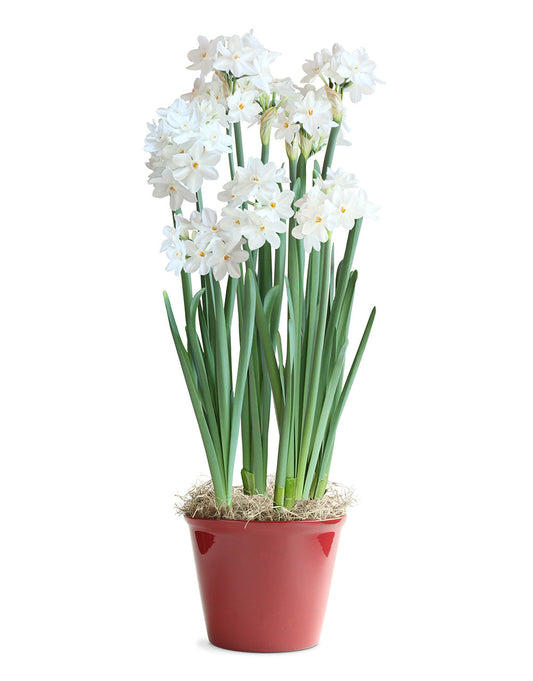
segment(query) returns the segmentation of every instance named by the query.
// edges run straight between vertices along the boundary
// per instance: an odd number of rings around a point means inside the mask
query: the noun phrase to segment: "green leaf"
[[[349,394],[366,347],[374,321],[376,313],[376,308],[374,307],[370,315],[361,340],[342,390],[340,397],[334,405],[328,430],[327,438],[325,446],[325,455],[322,460],[319,475],[319,481],[328,477],[331,460],[332,450],[337,428]]]
[[[316,431],[314,443],[309,462],[303,490],[303,498],[307,498],[309,494],[312,483],[316,473],[316,467],[320,450],[322,446],[325,432],[337,387],[341,378],[348,341],[346,341],[341,348],[335,363],[331,376],[329,380]]]
[[[272,316],[279,303],[282,293],[282,287],[278,284],[270,289],[267,293],[264,299],[264,307],[267,323],[271,333],[273,338],[277,329],[272,327]]]
[[[214,314],[216,326],[216,344],[214,350],[218,405],[219,428],[226,475],[228,474],[228,454],[230,442],[230,409],[232,397],[232,392],[229,362],[229,353],[227,332],[221,290],[218,282],[213,280],[213,291],[215,306]]]
[[[226,494],[226,487],[223,470],[221,463],[218,459],[209,428],[204,413],[200,396],[194,375],[194,370],[189,356],[184,346],[178,330],[168,295],[165,290],[164,299],[170,328],[190,396],[192,405],[196,416],[205,450],[217,500],[221,504],[227,501]]]
[[[280,426],[283,406],[283,393],[280,380],[279,368],[275,356],[274,349],[263,305],[256,286],[256,322],[267,367],[270,380],[278,424]],[[255,280],[255,274],[252,270],[248,270],[252,275]]]
[[[303,187],[302,179],[299,176],[296,180],[292,189],[295,195],[295,201],[301,198],[304,192],[302,191]]]
[[[238,439],[239,427],[243,405],[244,394],[247,380],[254,329],[256,298],[257,297],[255,280],[251,270],[247,270],[245,277],[243,304],[243,322],[241,330],[240,347],[239,357],[235,387],[235,393],[232,406],[230,434],[229,457],[228,469],[232,474]]]

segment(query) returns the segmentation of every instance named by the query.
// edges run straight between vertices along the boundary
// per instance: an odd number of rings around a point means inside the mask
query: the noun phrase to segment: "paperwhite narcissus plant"
[[[342,377],[355,275],[350,269],[363,217],[375,217],[377,206],[370,202],[353,174],[331,168],[335,145],[346,144],[341,127],[346,129],[343,97],[346,92],[354,103],[374,92],[378,80],[374,74],[375,66],[363,48],[350,52],[338,45],[317,52],[303,64],[302,85],[272,75],[270,68],[278,55],[264,48],[251,31],[243,36],[198,37],[198,47],[189,51],[190,69],[199,73],[191,90],[157,112],[159,119],[149,124],[145,145],[154,197],[169,199],[173,224],[165,227],[161,250],[168,257],[167,270],[181,276],[187,323],[187,347],[182,342],[167,296],[166,301],[170,324],[206,450],[217,499],[230,504],[234,457],[242,415],[243,485],[248,492],[265,492],[270,402],[274,403],[280,433],[275,502],[290,507],[296,499],[324,494],[336,427],[372,326],[374,310],[345,383]],[[239,313],[240,349],[236,383],[232,385],[230,328],[235,300]],[[262,157],[245,157],[240,124],[258,128]],[[339,262],[336,277],[331,241],[339,228],[349,233],[344,258]],[[217,195],[220,206],[203,206],[203,187],[225,175]],[[271,139],[285,146],[287,161],[280,167],[268,159]],[[288,330],[285,348],[278,330],[282,300],[287,295]],[[315,161],[310,175],[307,163],[325,148],[322,167]],[[191,276],[200,277],[201,289],[194,295]],[[224,300],[219,284],[227,278]]]

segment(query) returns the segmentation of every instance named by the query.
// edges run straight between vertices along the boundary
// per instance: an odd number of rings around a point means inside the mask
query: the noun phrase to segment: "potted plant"
[[[192,90],[158,113],[160,119],[150,124],[146,144],[154,196],[170,198],[172,225],[165,227],[162,249],[168,258],[167,269],[181,277],[185,329],[180,331],[167,292],[164,297],[169,324],[207,456],[211,480],[190,490],[181,507],[190,528],[209,640],[216,645],[237,650],[280,651],[306,648],[318,643],[339,536],[349,497],[328,481],[337,428],[369,337],[376,311],[374,307],[355,353],[345,372],[351,312],[357,275],[352,266],[363,217],[373,217],[376,210],[352,174],[332,167],[335,145],[343,143],[342,128],[346,95],[355,103],[375,89],[374,65],[362,49],[349,53],[339,45],[324,49],[305,62],[302,86],[271,76],[270,65],[277,55],[264,48],[251,32],[242,36],[199,38],[198,48],[189,52],[190,69],[200,72]],[[203,203],[202,189],[219,178],[222,158],[227,157],[227,176],[218,193],[219,209]],[[267,469],[272,404],[279,436],[275,477],[269,480]],[[257,126],[259,135],[245,153],[241,125]],[[242,447],[241,486],[232,485],[239,439]],[[285,148],[286,159],[281,165],[269,159],[272,141]],[[334,253],[334,242],[343,249],[342,258]]]

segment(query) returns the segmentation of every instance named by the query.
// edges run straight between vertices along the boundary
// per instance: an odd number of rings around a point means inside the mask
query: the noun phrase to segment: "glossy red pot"
[[[341,527],[345,521],[345,516],[337,519],[301,521],[255,521],[219,520],[185,517],[190,529],[208,637],[212,644],[227,649],[254,652],[283,652],[310,648],[318,643],[324,617]]]

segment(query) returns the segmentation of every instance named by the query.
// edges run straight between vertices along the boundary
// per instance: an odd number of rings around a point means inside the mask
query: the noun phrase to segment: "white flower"
[[[214,68],[221,71],[230,73],[238,78],[247,75],[254,75],[254,58],[257,52],[254,48],[247,46],[241,37],[235,35],[227,38],[218,45],[218,53],[214,61]]]
[[[284,175],[284,170],[277,167],[275,163],[271,162],[263,164],[260,159],[254,158],[249,158],[246,168],[240,168],[236,171],[234,193],[238,196],[246,196],[248,200],[255,200],[261,203],[267,203],[271,195],[275,193],[277,188],[278,183],[282,183],[287,181]]]
[[[363,48],[350,53],[345,50],[340,46],[336,45],[334,50],[338,64],[336,69],[338,76],[337,82],[342,82],[340,78],[353,84],[345,90],[349,93],[352,102],[356,102],[360,101],[363,94],[371,94],[374,92],[376,83],[380,82],[373,73],[376,66],[374,62],[370,61],[366,52]]]
[[[306,60],[303,65],[303,69],[306,75],[301,81],[305,83],[311,83],[316,77],[320,77],[323,79],[329,77],[329,73],[331,54],[328,50],[323,49],[319,52],[315,52],[313,60]]]
[[[271,91],[277,95],[281,97],[291,97],[296,93],[294,85],[290,78],[286,78],[282,79],[273,79],[270,85]]]
[[[378,219],[376,214],[379,209],[378,205],[368,201],[366,192],[362,189],[358,189],[355,196],[355,205],[354,209],[355,217],[357,218],[361,217],[373,219]]]
[[[374,217],[378,207],[374,204],[368,201],[366,193],[362,189],[355,187],[356,181],[353,175],[339,171],[329,173],[326,181],[316,178],[314,184],[308,192],[294,204],[300,209],[296,214],[296,225],[292,232],[295,238],[303,239],[305,249],[308,253],[312,248],[319,251],[321,242],[327,241],[332,231],[339,227],[343,227],[349,230],[353,228],[356,219],[363,217]],[[340,184],[335,184],[336,178]]]
[[[226,98],[229,94],[229,90],[226,83],[222,79],[215,75],[210,82],[205,82],[203,76],[195,80],[192,91],[182,96],[183,101],[190,102],[206,115],[208,122],[215,120],[223,127],[227,127],[227,122],[225,117],[226,109]]]
[[[326,134],[333,127],[337,125],[333,120],[331,106],[327,98],[318,97],[316,91],[309,89],[301,100],[294,100],[295,107],[292,116],[292,122],[299,122],[307,133],[312,137]]]
[[[250,249],[254,250],[262,247],[267,240],[271,246],[276,249],[280,247],[280,242],[279,233],[286,232],[286,224],[276,218],[272,219],[270,215],[266,214],[261,210],[249,211],[250,215],[244,233],[248,242]]]
[[[212,242],[212,252],[209,258],[209,264],[212,268],[214,277],[218,281],[222,280],[226,275],[236,278],[241,277],[240,264],[246,261],[249,256],[248,252],[242,249],[243,239],[227,242],[217,239]]]
[[[190,221],[185,219],[183,215],[175,215],[175,226],[167,226],[163,229],[163,233],[166,237],[161,246],[160,252],[166,251],[168,248],[172,248],[175,238],[180,238],[189,239],[189,230],[191,229],[191,225]]]
[[[219,155],[221,154],[230,152],[232,148],[232,138],[219,125],[211,123],[203,126],[200,131],[199,138],[201,142],[207,151],[215,153]]]
[[[236,176],[234,179],[229,181],[223,185],[223,191],[218,193],[217,197],[219,201],[235,206],[242,204],[247,200],[247,196],[243,193],[241,188],[239,187],[238,180],[239,169],[237,169]]]
[[[184,265],[184,270],[189,273],[192,273],[198,271],[200,275],[206,275],[210,269],[209,259],[211,255],[211,251],[198,240],[190,240],[184,242],[185,249],[188,257],[187,258]]]
[[[252,81],[256,87],[268,93],[271,92],[272,77],[269,66],[280,54],[268,50],[256,39],[252,30],[242,36],[243,43],[254,50],[254,71],[252,74]]]
[[[187,68],[191,70],[200,70],[202,74],[206,74],[213,69],[213,64],[217,54],[219,44],[222,39],[221,37],[217,38],[214,40],[209,40],[203,36],[199,36],[198,39],[199,47],[190,51],[187,56],[192,63]]]
[[[345,172],[340,168],[333,172],[332,168],[328,168],[326,179],[323,181],[320,177],[315,179],[315,185],[319,186],[324,190],[339,187],[345,189],[350,188],[354,188],[358,186],[358,181],[355,175],[350,173]]]
[[[198,109],[194,104],[185,102],[182,98],[178,98],[167,110],[157,110],[164,118],[171,131],[172,141],[176,144],[190,144],[194,143],[197,131],[201,122],[202,117]]]
[[[151,153],[160,153],[170,142],[169,134],[170,130],[167,124],[164,120],[160,119],[157,123],[153,122],[147,124],[150,132],[146,137],[144,150]]]
[[[294,212],[292,207],[292,203],[294,199],[294,191],[288,190],[280,191],[276,185],[276,189],[270,195],[268,199],[261,208],[262,214],[270,217],[271,220],[287,219],[293,216]]]
[[[291,114],[283,108],[279,112],[277,118],[274,120],[273,125],[276,129],[275,136],[276,139],[282,139],[289,143],[291,143],[300,128],[299,124],[291,122]]]
[[[353,227],[356,219],[364,217],[365,218],[377,219],[377,212],[379,207],[375,204],[370,202],[365,191],[360,188],[353,190],[338,187],[326,195],[326,203],[329,207],[327,222],[327,226],[329,230],[339,227],[343,227],[349,230]]]
[[[168,271],[174,271],[177,276],[182,270],[185,264],[186,252],[183,241],[176,235],[172,240],[171,245],[166,249],[166,254],[169,259],[166,269]]]
[[[241,37],[237,35],[223,38],[217,45],[217,53],[212,66],[217,70],[231,74],[237,78],[247,77],[258,88],[269,93],[272,81],[269,65],[278,55],[264,48],[251,31]]]
[[[246,211],[240,208],[229,205],[222,210],[222,216],[220,222],[220,226],[224,231],[225,234],[229,235],[234,239],[240,237],[244,232],[248,225],[250,216],[250,211]]]
[[[208,86],[204,79],[203,75],[194,81],[192,90],[188,93],[183,94],[181,98],[182,99],[187,102],[189,102],[199,97],[203,97],[207,94]],[[191,68],[190,66],[187,68]]]
[[[174,172],[174,176],[185,184],[190,191],[197,192],[201,187],[204,179],[215,179],[219,176],[215,166],[220,161],[220,155],[213,152],[209,152],[205,151],[201,143],[196,143],[189,152],[175,156],[175,161],[177,166]]]
[[[326,198],[326,204],[329,210],[327,219],[328,229],[334,229],[339,227],[343,227],[349,230],[353,227],[356,217],[361,217],[358,214],[358,207],[355,193],[349,189],[344,189],[340,187],[336,187]]]
[[[181,206],[184,199],[188,201],[195,201],[195,196],[191,192],[174,174],[170,169],[166,168],[159,174],[154,174],[149,178],[149,183],[154,185],[153,196],[160,198],[170,196],[170,206],[173,211],[178,210]]]
[[[304,248],[308,253],[313,248],[320,251],[320,243],[326,242],[329,238],[328,223],[328,218],[331,212],[331,206],[326,203],[326,195],[317,187],[312,187],[309,192],[295,204],[301,208],[296,214],[297,224],[293,230],[292,234],[296,238],[304,240]]]
[[[230,232],[224,230],[222,224],[217,221],[217,215],[215,211],[205,207],[201,212],[195,211],[191,214],[191,225],[198,233],[198,237],[202,239],[202,244],[206,247],[209,242],[215,238],[221,238],[223,239],[230,238]]]
[[[231,122],[243,121],[249,123],[257,122],[261,109],[260,105],[255,100],[256,92],[242,89],[238,89],[235,93],[229,96],[227,100],[228,110],[228,120]]]
[[[172,226],[164,226],[163,233],[166,238],[163,241],[161,247],[160,252],[164,252],[172,245],[173,239],[176,234],[176,229]]]

